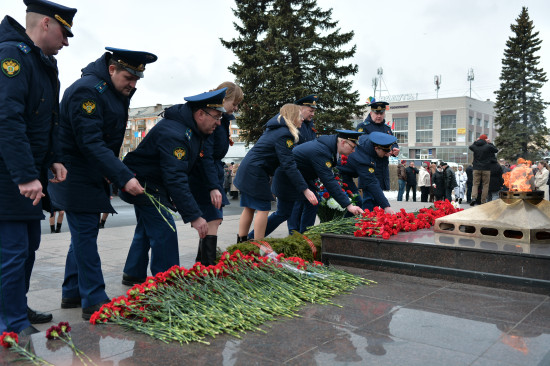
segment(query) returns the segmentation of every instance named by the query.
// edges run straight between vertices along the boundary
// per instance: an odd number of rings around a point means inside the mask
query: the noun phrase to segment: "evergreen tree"
[[[533,160],[540,158],[540,154],[549,149],[546,139],[549,133],[544,112],[546,107],[549,103],[542,101],[540,90],[547,80],[545,71],[538,67],[540,57],[534,54],[541,49],[541,41],[538,37],[539,33],[534,31],[533,23],[529,18],[527,8],[523,7],[520,16],[516,19],[517,23],[510,25],[514,35],[508,39],[504,53],[503,65],[500,78],[501,82],[500,88],[497,92],[497,101],[495,105],[496,115],[495,122],[499,136],[495,140],[495,145],[502,150],[498,156],[511,160],[521,157]]]
[[[353,115],[361,115],[365,107],[357,105],[359,97],[358,91],[351,91],[352,81],[348,79],[357,73],[358,66],[343,62],[355,54],[355,45],[347,50],[342,48],[352,40],[354,32],[340,33],[340,29],[336,29],[338,22],[331,20],[332,10],[324,11],[318,7],[315,0],[236,0],[236,7],[233,12],[243,25],[234,22],[235,29],[239,32],[239,36],[229,41],[221,40],[223,45],[234,52],[239,60],[228,68],[236,77],[236,81],[243,89],[245,100],[241,105],[238,123],[240,128],[244,130],[242,137],[247,143],[254,142],[261,136],[265,123],[278,112],[281,106],[311,94],[318,95],[320,108],[316,111],[315,122],[318,133],[330,133],[336,128],[351,128],[349,120]]]

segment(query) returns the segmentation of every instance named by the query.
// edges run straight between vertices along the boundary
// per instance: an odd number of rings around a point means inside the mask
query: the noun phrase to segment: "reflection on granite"
[[[73,342],[99,366],[104,365],[283,365],[474,365],[545,365],[550,358],[550,300],[548,296],[461,284],[435,279],[427,279],[386,272],[369,271],[353,268],[350,272],[377,281],[374,285],[360,287],[348,294],[332,298],[335,307],[313,304],[303,307],[295,318],[284,318],[264,324],[261,331],[242,333],[241,338],[225,335],[206,339],[211,345],[198,343],[184,344],[172,343],[166,344],[139,333],[125,330],[115,325],[102,325],[94,326],[84,322],[71,322]],[[57,341],[47,341],[44,332],[32,335],[32,348],[39,356],[56,365],[82,365],[67,346]],[[0,365],[11,365],[17,357],[3,348],[0,352]]]
[[[376,270],[390,271],[403,274],[437,278],[475,284],[546,294],[550,294],[550,244],[530,244],[502,242],[489,242],[485,240],[435,233],[431,230],[420,230],[415,232],[402,232],[386,240],[379,238],[358,238],[350,236],[327,234],[322,236],[322,260],[326,263]]]

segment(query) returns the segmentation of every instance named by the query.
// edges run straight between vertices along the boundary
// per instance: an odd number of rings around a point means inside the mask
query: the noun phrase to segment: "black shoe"
[[[75,297],[77,298],[62,298],[61,304],[61,308],[64,309],[73,308],[77,308],[81,306],[81,298],[79,297]]]
[[[463,203],[462,202],[462,198],[459,198],[459,204]]]
[[[19,337],[28,336],[41,332],[38,329],[31,325],[26,328],[22,330],[18,333]]]
[[[123,273],[122,284],[128,286],[133,286],[137,284],[141,284],[141,283],[145,282],[146,278],[137,278]]]
[[[91,318],[91,316],[101,308],[104,304],[109,303],[108,299],[95,305],[87,307],[82,309],[82,318],[87,321]]]
[[[470,206],[475,206],[476,202],[477,204],[476,200],[472,200],[470,203]]]
[[[99,229],[103,229],[105,226],[105,221],[101,221],[99,224]]]
[[[52,314],[45,313],[39,312],[36,311],[27,306],[27,313],[28,319],[31,324],[41,324],[50,322],[53,318]]]

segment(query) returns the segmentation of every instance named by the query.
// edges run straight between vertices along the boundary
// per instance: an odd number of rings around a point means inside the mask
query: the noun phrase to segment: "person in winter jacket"
[[[248,240],[248,234],[255,212],[258,211],[254,223],[254,239],[264,238],[267,225],[267,221],[273,197],[270,188],[270,178],[274,175],[277,168],[291,180],[292,186],[300,191],[312,205],[316,205],[318,201],[316,196],[309,187],[297,168],[293,157],[292,150],[299,139],[298,129],[301,127],[303,119],[300,113],[300,107],[293,104],[285,104],[277,115],[270,119],[266,125],[266,130],[242,161],[235,177],[234,184],[241,192],[241,205],[244,209],[240,217],[237,241],[239,242]]]
[[[145,65],[156,61],[157,57],[151,53],[106,47],[107,52],[83,69],[81,78],[66,89],[60,107],[59,137],[62,160],[68,171],[67,179],[63,182],[50,187],[49,192],[54,206],[65,211],[71,236],[71,242],[67,256],[64,281],[62,288],[61,308],[71,308],[82,306],[82,317],[87,321],[109,298],[106,294],[100,259],[97,249],[97,240],[101,213],[116,213],[110,202],[110,182],[131,195],[143,194],[144,190],[130,169],[118,158],[126,129],[130,100],[135,91],[136,82],[144,76]]]
[[[423,163],[419,170],[418,181],[418,186],[420,187],[421,193],[421,202],[428,202],[428,198],[430,190],[431,184],[430,175],[428,171],[428,165],[425,163]]]
[[[490,178],[489,191],[488,201],[495,200],[499,198],[499,193],[502,189],[504,182],[503,176],[502,176],[504,172],[502,166],[495,161],[491,163],[490,168],[491,174]]]
[[[541,190],[544,191],[544,199],[549,199],[549,195],[548,176],[549,178],[548,164],[544,161],[540,161],[537,166],[538,170],[536,174],[535,175],[535,186],[537,190]]]
[[[223,206],[230,204],[224,189],[225,173],[223,159],[233,142],[230,137],[230,122],[235,119],[233,113],[237,111],[239,105],[243,99],[242,89],[237,85],[231,82],[224,82],[218,86],[216,90],[227,88],[223,103],[224,110],[220,124],[210,136],[204,140],[200,156],[190,176],[189,184],[192,193],[202,212],[201,216],[208,222],[208,231],[205,237],[200,237],[196,262],[200,262],[204,265],[215,265],[216,260],[217,238],[218,228],[223,219]]]
[[[397,167],[398,188],[398,192],[397,201],[402,201],[405,190],[407,178],[406,172],[406,168],[405,166],[406,162],[405,160],[401,160]]]
[[[445,187],[445,180],[443,172],[443,168],[439,165],[438,165],[432,179],[433,183],[432,185],[434,189],[434,197],[435,201],[445,200],[446,185]]]
[[[455,200],[459,202],[460,205],[465,197],[466,187],[468,178],[466,173],[462,165],[459,165],[456,172],[455,173],[455,177],[457,184],[457,188],[456,186],[454,190],[455,196]]]
[[[473,174],[472,199],[470,205],[474,206],[478,197],[478,188],[480,183],[482,184],[481,203],[486,203],[489,190],[490,172],[490,165],[492,161],[496,161],[495,154],[499,151],[490,141],[484,133],[473,144],[469,146],[469,149],[473,151]]]
[[[30,285],[30,279],[36,252],[40,246],[41,230],[40,221],[44,219],[43,209],[48,212],[52,209],[47,198],[48,169],[53,175],[49,183],[59,183],[66,179],[67,170],[62,164],[56,146],[59,111],[59,84],[57,62],[54,56],[64,47],[69,45],[68,38],[73,36],[71,26],[76,10],[48,1],[26,0],[26,29],[10,16],[5,16],[0,25],[0,227],[0,298],[0,332],[15,332],[22,336],[38,332],[30,323],[46,323],[52,320],[52,315],[38,312],[28,307],[26,295]]]
[[[412,192],[413,202],[416,202],[417,179],[417,176],[419,172],[417,168],[415,168],[415,164],[411,161],[408,166],[405,170],[407,178],[406,185],[406,201],[410,200],[409,199],[409,193],[412,188]]]
[[[446,162],[442,162],[440,163],[441,165],[443,170],[444,180],[445,191],[445,195],[444,199],[450,200],[448,202],[452,201],[452,194],[453,190],[457,185],[457,183],[455,177],[455,172],[450,168]]]

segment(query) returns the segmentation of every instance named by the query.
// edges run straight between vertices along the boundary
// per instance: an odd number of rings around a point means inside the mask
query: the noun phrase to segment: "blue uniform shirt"
[[[274,175],[275,171],[278,167],[280,172],[288,177],[294,187],[301,192],[309,187],[304,179],[299,173],[292,152],[294,145],[294,138],[285,123],[282,117],[278,120],[279,114],[278,114],[270,119],[266,125],[266,130],[245,157],[238,168],[234,181],[234,185],[241,191],[255,198],[266,201],[272,200],[272,196],[270,188],[270,177]]]
[[[181,104],[168,108],[165,112],[164,118],[153,127],[139,145],[137,149],[127,154],[123,162],[134,172],[141,185],[146,188],[148,193],[152,194],[164,204],[169,206],[173,204],[182,217],[185,223],[193,221],[200,217],[202,213],[190,190],[189,183],[189,175],[200,153],[202,144],[205,137],[197,128],[196,123],[193,118],[191,108],[186,104]],[[125,194],[120,197],[130,203],[144,205],[151,205],[150,199],[143,195],[133,196]]]
[[[57,65],[54,58],[45,56],[26,34],[24,28],[11,17],[5,16],[0,25],[0,175],[0,220],[39,220],[44,218],[42,211],[42,201],[36,206],[31,205],[33,201],[20,194],[18,184],[26,183],[40,178],[45,192],[47,181],[47,171],[53,162],[60,161],[54,152],[53,138],[57,136],[59,109],[59,86]]]
[[[67,211],[93,213],[115,212],[110,202],[109,186],[105,178],[121,189],[134,175],[118,158],[126,129],[130,99],[115,90],[108,72],[108,61],[110,53],[105,54],[82,70],[82,77],[71,85],[65,92],[61,103],[60,140],[62,159],[68,171],[67,178],[64,182],[49,186],[49,190],[54,206]]]
[[[338,183],[334,178],[332,168],[336,165],[337,143],[337,135],[324,135],[316,139],[297,146],[293,150],[293,155],[299,170],[313,192],[317,190],[314,183],[317,178],[319,178],[333,198],[343,207],[347,207],[351,202]],[[289,180],[287,176],[277,172],[273,180],[273,192],[277,197],[287,201],[298,200],[305,200],[304,195]]]

